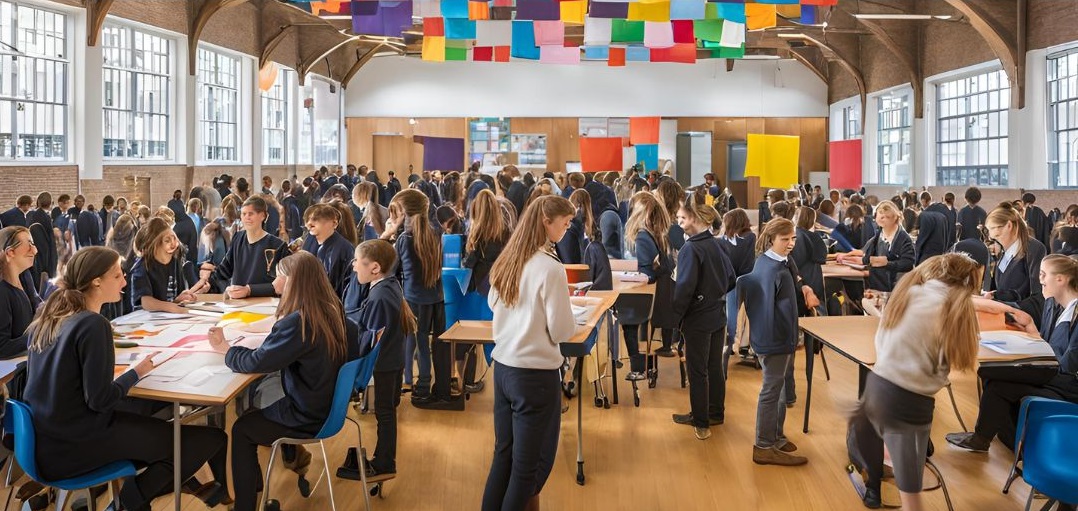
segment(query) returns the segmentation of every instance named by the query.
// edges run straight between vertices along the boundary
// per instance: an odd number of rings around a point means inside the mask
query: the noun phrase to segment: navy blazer
[[[77,244],[79,248],[101,244],[101,224],[100,219],[95,212],[87,210],[83,210],[78,213],[76,222]]]
[[[938,212],[927,210],[919,214],[919,223],[918,236],[915,248],[916,254],[915,265],[918,265],[930,257],[943,254],[951,244],[948,241],[947,220],[946,216]]]
[[[389,371],[400,370],[405,367],[405,335],[402,328],[401,313],[404,302],[403,291],[395,276],[388,276],[372,286],[368,286],[368,292],[357,309],[347,309],[348,319],[356,322],[362,331],[375,331],[385,328],[379,342],[381,347],[375,367],[375,371]]]
[[[799,228],[796,231],[796,244],[789,257],[800,273],[804,285],[809,285],[817,297],[822,300],[824,296],[824,280],[822,272],[822,265],[826,263],[827,253],[827,248],[819,234]]]
[[[322,263],[326,271],[330,283],[339,297],[343,299],[348,280],[355,280],[352,278],[353,272],[351,262],[354,256],[355,247],[338,232],[333,232],[322,244],[318,245],[313,253]]]
[[[945,219],[944,229],[944,235],[946,246],[951,247],[956,241],[957,211],[941,202],[937,202],[930,205],[925,211],[935,212],[943,215]]]
[[[725,307],[727,294],[734,284],[734,271],[729,259],[717,240],[710,232],[706,230],[689,238],[678,254],[677,279],[674,287],[672,304],[673,314],[682,330],[703,331],[707,332],[724,329],[726,325]]]
[[[22,289],[17,288],[0,279],[0,359],[8,359],[21,356],[26,354],[28,343],[27,328],[33,319],[37,308],[41,302],[35,290],[33,279],[29,270],[20,274],[20,282]]]
[[[959,240],[970,239],[981,239],[981,234],[977,227],[984,224],[987,217],[986,211],[982,208],[978,206],[967,205],[957,212],[957,223],[962,225],[959,234]]]
[[[752,272],[737,279],[738,300],[744,303],[750,326],[749,332],[751,348],[759,355],[788,354],[796,352],[798,331],[798,314],[797,295],[800,294],[786,265],[769,257],[765,254],[758,257]]]
[[[418,305],[427,305],[440,303],[444,301],[443,291],[440,274],[441,255],[439,252],[439,278],[433,287],[427,287],[424,283],[422,268],[422,263],[414,247],[414,239],[411,231],[404,231],[396,240],[395,247],[399,258],[394,273],[403,286],[405,296],[409,303],[414,303]]]
[[[581,264],[583,260],[583,254],[585,243],[584,225],[578,217],[571,218],[570,225],[564,235],[556,244],[557,255],[563,264]]]
[[[1056,324],[1064,310],[1062,306],[1056,303],[1052,297],[1045,300],[1043,315],[1040,330],[1041,337],[1048,341],[1059,363],[1059,369],[1060,373],[1078,377],[1078,327],[1077,320],[1073,317],[1062,323]]]
[[[748,274],[752,271],[755,263],[755,252],[756,234],[750,231],[742,235],[737,236],[737,244],[735,245],[725,238],[722,237],[718,238],[720,245],[725,251],[731,263],[735,275],[738,277]]]
[[[55,274],[58,260],[58,255],[53,222],[48,211],[36,209],[30,211],[27,215],[27,223],[30,228],[32,238],[38,250],[38,254],[35,259],[34,270],[35,279],[40,277],[41,273],[47,273],[51,279]]]
[[[0,214],[0,225],[5,227],[18,226],[28,227],[28,222],[25,213],[17,207],[14,207]]]
[[[1044,304],[1044,299],[1039,278],[1040,264],[1046,253],[1045,246],[1035,239],[1031,238],[1027,242],[1026,253],[1023,257],[1012,260],[1007,266],[1006,271],[1001,271],[997,264],[988,284],[988,290],[995,291],[994,299],[999,301],[1015,303],[1021,309],[1030,314],[1035,321],[1042,317]]]
[[[639,271],[649,277],[649,283],[656,283],[655,298],[655,306],[652,313],[652,326],[660,328],[676,328],[678,319],[674,317],[670,308],[664,305],[671,303],[673,288],[673,282],[671,278],[673,271],[673,262],[668,254],[660,254],[657,243],[648,231],[642,229],[636,236],[635,249]]]
[[[589,266],[590,276],[592,283],[591,290],[602,291],[613,289],[613,281],[610,260],[604,245],[598,241],[594,241],[586,240],[586,246],[584,252],[583,263]]]
[[[225,356],[226,366],[237,373],[268,373],[280,371],[284,397],[262,410],[265,417],[286,427],[314,435],[320,430],[330,411],[338,373],[343,364],[358,357],[360,353],[360,330],[353,321],[345,319],[347,346],[346,360],[335,360],[330,356],[325,340],[305,338],[301,326],[302,318],[297,310],[277,321],[261,346],[255,350],[239,346],[230,347]],[[310,336],[312,330],[308,327],[306,331]]]
[[[863,265],[869,266],[868,288],[880,291],[891,292],[898,281],[898,274],[908,272],[913,269],[916,257],[913,243],[909,235],[899,227],[891,243],[890,248],[887,254],[888,264],[884,267],[870,267],[869,258],[876,255],[880,235],[882,231],[871,238],[864,247]]]

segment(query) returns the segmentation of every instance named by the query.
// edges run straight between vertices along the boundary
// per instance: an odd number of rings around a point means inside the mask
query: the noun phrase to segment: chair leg
[[[825,374],[825,378],[828,382],[830,379],[829,369],[828,367],[823,349],[820,349],[819,353],[822,364]]]
[[[928,458],[926,458],[926,464],[931,471],[935,474],[938,479],[944,495],[948,511],[954,511],[954,509],[944,478],[936,465]]]
[[[120,496],[120,482],[119,478],[109,482],[109,493],[110,501],[113,505],[113,509],[117,510],[120,509],[119,494]]]
[[[272,471],[274,467],[277,454],[280,444],[275,441],[271,448],[271,454],[268,462],[264,479],[264,484],[262,492],[262,501],[259,509],[264,510],[269,499],[269,491]]]
[[[1010,488],[1013,483],[1020,475],[1020,471],[1018,468],[1018,464],[1021,460],[1022,451],[1023,446],[1021,440],[1015,450],[1015,458],[1012,464],[1009,474],[1001,491],[1004,494],[1008,494]]]
[[[336,511],[335,500],[332,479],[329,475],[329,460],[327,456],[323,441],[319,440],[319,444],[323,457],[325,465],[325,472],[327,476],[326,478],[330,501],[332,511]]]
[[[1049,511],[1058,501],[1054,499],[1049,498],[1045,504],[1046,505],[1042,506],[1041,511]]]
[[[969,431],[958,408],[951,383],[948,383],[946,386],[953,410],[964,432],[968,432]]]
[[[70,492],[66,490],[57,490],[57,495],[55,503],[56,505],[56,511],[63,511],[66,509]]]
[[[93,495],[92,489],[87,487],[84,491],[86,492],[87,506],[87,511],[97,511],[97,504],[96,500]]]
[[[1030,511],[1034,497],[1035,491],[1034,487],[1030,487],[1029,492],[1024,509],[1026,511]]]
[[[363,486],[364,510],[370,511],[370,492],[367,486],[366,471],[366,456],[362,441],[362,434],[361,427],[358,420],[353,420],[349,417],[345,417],[355,424],[357,432],[357,443],[358,447],[357,453],[359,470],[360,474],[360,479]]]

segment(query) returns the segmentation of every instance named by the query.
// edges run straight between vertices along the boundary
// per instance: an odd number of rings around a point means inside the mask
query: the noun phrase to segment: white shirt
[[[495,341],[493,357],[498,363],[517,368],[550,370],[559,368],[564,360],[558,344],[567,341],[574,335],[576,328],[569,297],[567,278],[564,267],[556,258],[543,251],[537,251],[524,266],[521,277],[517,302],[508,308],[496,289],[492,287],[488,297],[488,304],[493,312],[493,334]]]
[[[878,328],[875,338],[877,360],[872,370],[879,376],[909,391],[931,397],[947,384],[950,368],[943,350],[943,339],[947,333],[939,313],[947,297],[948,287],[939,281],[932,280],[908,290],[914,299],[909,300],[904,316],[896,327],[890,329]]]
[[[1005,272],[1011,261],[1016,257],[1019,247],[1019,243],[1016,241],[1006,250],[1001,258],[999,263],[998,268],[1001,273]]]
[[[1075,310],[1078,305],[1078,298],[1070,301],[1058,319],[1056,325],[1058,325],[1064,322],[1071,321],[1074,319]]]
[[[782,256],[773,251],[774,250],[769,249],[763,254],[776,261],[783,262],[787,262],[787,256]]]

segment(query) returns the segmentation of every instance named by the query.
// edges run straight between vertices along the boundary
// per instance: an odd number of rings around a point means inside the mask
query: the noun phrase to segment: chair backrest
[[[374,369],[381,347],[380,343],[376,342],[372,350],[364,356],[343,365],[338,374],[333,397],[331,409],[323,426],[315,437],[321,439],[332,437],[338,433],[343,426],[349,403],[354,389],[369,382],[373,375]]]
[[[1078,443],[1074,442],[1074,432],[1078,430],[1078,415],[1052,415],[1028,423],[1022,476],[1028,484],[1050,498],[1069,503],[1078,502],[1078,484],[1073,484],[1078,478]]]
[[[618,322],[623,325],[640,325],[649,322],[653,314],[655,284],[630,289],[620,293],[615,302],[617,312]]]
[[[1015,446],[1020,446],[1024,441],[1025,428],[1027,423],[1040,420],[1051,415],[1078,415],[1078,404],[1065,401],[1046,398],[1029,396],[1022,400],[1016,429]]]
[[[32,479],[39,482],[43,481],[38,472],[38,468],[36,464],[36,439],[31,410],[27,404],[8,398],[6,412],[4,418],[4,424],[5,430],[13,434],[15,443],[15,457],[23,471]]]

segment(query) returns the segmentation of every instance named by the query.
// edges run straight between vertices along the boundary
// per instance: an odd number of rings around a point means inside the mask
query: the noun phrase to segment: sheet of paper
[[[204,368],[197,373],[177,380],[157,377],[152,374],[141,380],[136,386],[143,389],[211,396],[222,395],[227,387],[238,375],[233,373],[225,374],[213,374],[211,369]]]
[[[224,365],[224,355],[217,353],[190,353],[175,356],[160,366],[154,368],[151,375],[159,379],[170,379],[177,380],[182,379],[196,370],[204,367]]]
[[[147,349],[145,350],[135,350],[122,352],[116,355],[116,365],[124,365],[122,366],[134,365],[142,361],[148,355],[155,351]],[[176,355],[177,351],[160,351],[153,355],[153,362],[155,366],[160,365],[172,358]]]
[[[1054,356],[1051,346],[1046,342],[1040,339],[1035,339],[1017,332],[999,331],[989,331],[980,333],[982,346],[1002,354],[1008,354],[1038,356]]]
[[[151,312],[143,310],[139,310],[112,320],[114,325],[120,325],[143,324],[152,323],[156,321],[169,320],[183,320],[190,319],[191,316],[187,314],[180,314],[160,312]]]

